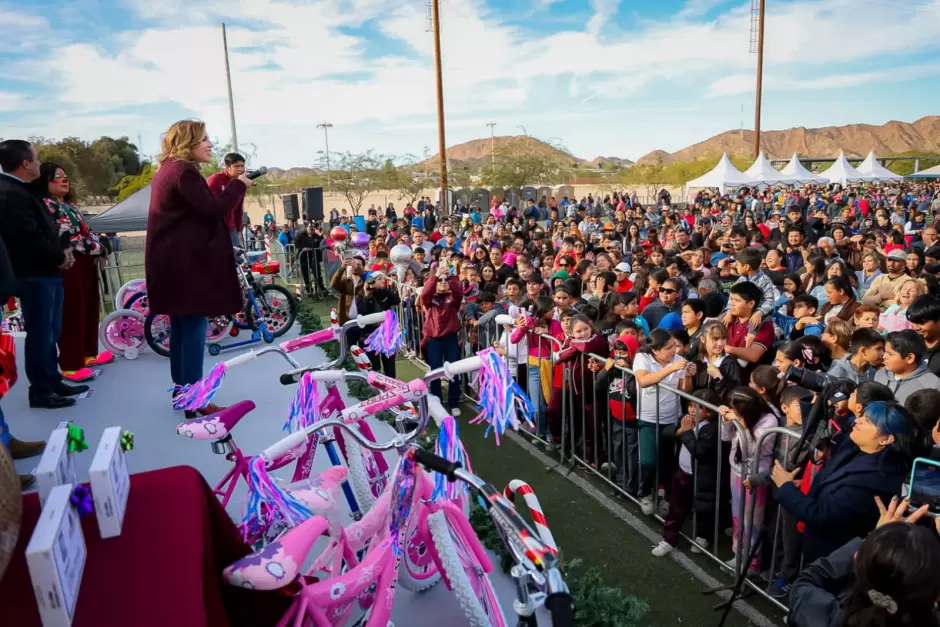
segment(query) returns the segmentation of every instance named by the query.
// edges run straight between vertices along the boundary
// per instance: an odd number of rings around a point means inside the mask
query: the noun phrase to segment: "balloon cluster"
[[[330,238],[329,247],[338,255],[342,257],[352,256],[358,252],[364,253],[368,251],[371,238],[367,233],[361,232],[352,233],[351,235],[341,226],[334,226],[329,233]]]

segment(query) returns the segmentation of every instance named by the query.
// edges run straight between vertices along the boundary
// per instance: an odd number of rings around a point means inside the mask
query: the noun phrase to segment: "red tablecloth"
[[[121,536],[102,540],[93,513],[81,519],[88,552],[73,624],[77,627],[87,626],[182,627],[221,627],[227,625],[273,626],[288,607],[290,599],[277,593],[262,593],[235,589],[221,583],[220,570],[248,552],[236,528],[201,475],[191,467],[181,466],[132,475],[127,509]],[[37,494],[24,495],[23,524],[15,554],[0,584],[0,624],[19,627],[41,626],[25,559],[25,549],[40,512]]]

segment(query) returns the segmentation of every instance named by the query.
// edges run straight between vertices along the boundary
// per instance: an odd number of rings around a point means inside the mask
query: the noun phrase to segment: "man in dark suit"
[[[49,210],[28,185],[39,177],[40,161],[34,147],[28,142],[21,140],[8,140],[0,144],[0,235],[8,251],[15,277],[15,294],[19,297],[26,327],[25,358],[26,373],[30,383],[29,402],[31,407],[54,409],[75,405],[75,399],[70,397],[88,390],[87,385],[71,385],[64,383],[57,362],[57,343],[61,332],[62,310],[64,293],[61,271],[73,262],[69,242],[61,240]]]

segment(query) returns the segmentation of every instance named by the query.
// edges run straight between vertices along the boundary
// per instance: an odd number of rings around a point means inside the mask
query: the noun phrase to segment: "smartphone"
[[[910,509],[915,510],[928,504],[928,514],[935,517],[940,517],[940,462],[924,458],[918,458],[914,461],[910,479],[908,497],[910,501]]]

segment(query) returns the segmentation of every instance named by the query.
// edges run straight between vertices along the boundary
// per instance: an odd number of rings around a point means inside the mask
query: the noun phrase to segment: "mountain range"
[[[883,125],[855,124],[815,128],[800,127],[777,131],[762,131],[761,136],[761,148],[769,159],[788,159],[795,153],[803,157],[835,157],[842,149],[848,157],[864,157],[872,150],[878,155],[885,155],[909,152],[940,152],[940,116],[926,116],[912,123],[890,121]],[[718,156],[725,152],[731,155],[750,156],[753,149],[754,132],[749,130],[733,130],[725,132],[672,153],[659,150],[651,152],[637,160],[637,165],[669,165],[674,163],[695,161],[704,157]]]

